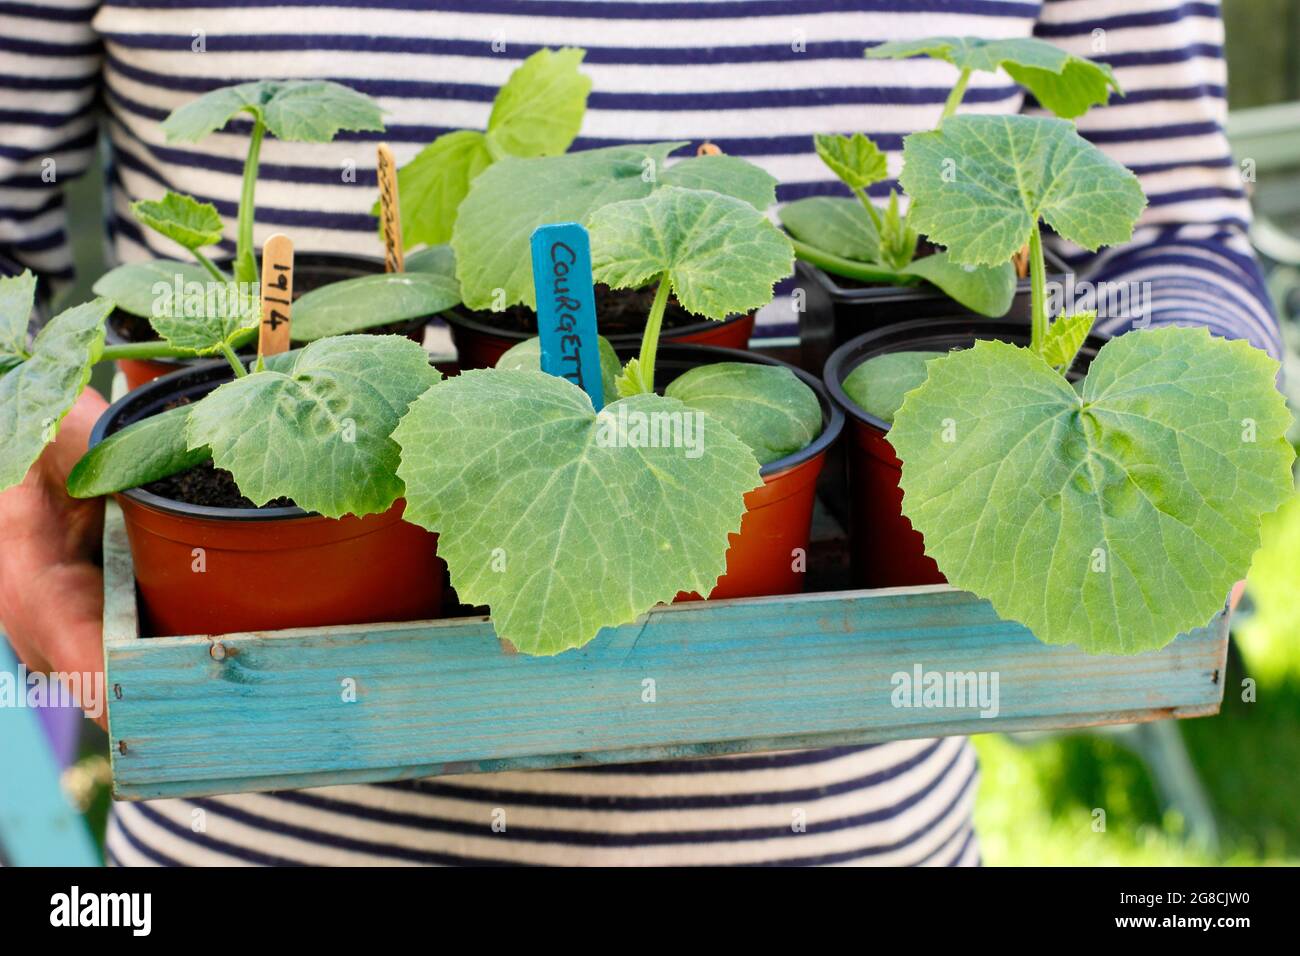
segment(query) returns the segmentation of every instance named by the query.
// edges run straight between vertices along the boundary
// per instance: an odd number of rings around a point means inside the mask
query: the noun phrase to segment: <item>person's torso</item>
[[[403,163],[440,134],[459,128],[484,128],[495,92],[521,60],[541,46],[583,46],[593,87],[576,149],[665,140],[714,141],[725,153],[747,157],[780,179],[780,201],[843,190],[812,151],[814,132],[867,132],[889,153],[891,176],[897,174],[902,135],[935,124],[956,73],[949,65],[926,60],[870,61],[862,53],[873,42],[932,34],[1028,36],[1040,5],[999,0],[815,2],[716,0],[708,3],[482,0],[426,3],[386,0],[355,4],[202,5],[152,0],[147,4],[105,3],[93,22],[105,44],[104,73],[113,157],[110,221],[116,255],[127,262],[179,252],[134,223],[128,204],[173,189],[216,204],[231,238],[248,133],[244,123],[192,145],[167,145],[158,124],[172,109],[217,86],[264,78],[329,78],[369,93],[387,110],[384,134],[343,135],[330,144],[263,143],[257,198],[257,241],[274,231],[288,231],[301,249],[376,254],[374,148],[384,138]],[[969,821],[975,778],[974,752],[960,739],[586,770],[483,775],[399,784],[122,806],[117,812],[108,847],[117,862],[734,863],[969,863],[978,859]],[[1022,95],[1005,76],[977,75],[965,99],[985,111],[1018,111]]]
[[[377,254],[375,145],[381,138],[391,144],[401,164],[445,131],[484,128],[495,92],[522,60],[540,47],[582,46],[593,90],[575,151],[627,142],[712,141],[726,153],[751,159],[779,179],[779,201],[844,191],[812,150],[814,132],[866,132],[888,151],[891,177],[898,173],[903,135],[934,126],[957,72],[949,64],[928,60],[867,60],[863,50],[876,42],[927,35],[1029,36],[1041,4],[983,0],[855,0],[713,0],[707,3],[520,0],[380,0],[322,5],[296,0],[269,8],[254,3],[197,7],[170,0],[104,3],[93,23],[105,42],[104,74],[114,160],[110,221],[116,254],[123,262],[182,252],[140,228],[129,213],[129,202],[173,189],[216,204],[232,236],[249,127],[239,122],[197,144],[166,144],[158,124],[172,109],[217,86],[264,78],[330,78],[375,96],[387,112],[383,134],[344,134],[330,144],[263,143],[257,197],[257,242],[274,231],[288,231],[301,249]],[[976,74],[964,100],[982,111],[1017,111],[1023,96],[1009,77]],[[790,332],[788,314],[769,315],[757,334]],[[887,197],[893,178],[870,191]]]
[[[169,800],[115,805],[107,842],[111,862],[126,865],[383,865],[387,864],[662,865],[970,865],[980,860],[970,818],[978,779],[973,748],[963,737],[848,748],[568,770],[484,774],[272,794],[244,794],[197,800]]]

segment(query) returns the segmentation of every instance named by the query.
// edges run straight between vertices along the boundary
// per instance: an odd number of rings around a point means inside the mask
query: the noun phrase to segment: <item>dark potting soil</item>
[[[159,338],[147,319],[127,312],[121,309],[117,309],[109,316],[109,323],[113,330],[127,342],[136,343],[155,341]]]
[[[144,486],[146,491],[167,499],[193,505],[227,508],[256,509],[255,505],[240,493],[230,472],[216,467],[209,461],[190,469]],[[276,498],[261,508],[293,507],[294,502],[287,498]]]
[[[190,469],[145,485],[144,490],[169,500],[200,506],[231,508],[258,509],[251,501],[240,493],[233,477],[229,471],[216,467],[210,460]],[[295,502],[283,497],[268,502],[260,508],[293,507]],[[163,411],[190,404],[191,400],[187,397],[179,397],[166,404]]]
[[[603,284],[593,286],[598,330],[604,337],[642,334],[656,291],[654,286],[634,290],[622,289],[614,290]],[[531,337],[537,334],[536,312],[524,305],[515,305],[499,313],[474,313],[488,324]],[[665,308],[663,328],[667,330],[706,321],[702,316],[693,315],[680,305],[675,296],[671,296]]]

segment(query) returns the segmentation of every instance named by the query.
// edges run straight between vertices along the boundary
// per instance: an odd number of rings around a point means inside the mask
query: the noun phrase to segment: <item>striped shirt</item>
[[[101,125],[110,146],[108,226],[114,255],[124,262],[183,253],[133,222],[128,203],[174,189],[215,204],[226,224],[229,252],[246,142],[240,122],[196,145],[167,145],[158,124],[173,108],[216,86],[266,77],[330,78],[371,94],[387,109],[387,139],[403,162],[442,132],[484,126],[495,91],[519,61],[541,46],[582,45],[593,87],[577,150],[630,141],[713,140],[727,153],[751,159],[780,179],[779,200],[843,192],[810,148],[814,132],[867,132],[888,152],[891,177],[898,174],[902,136],[934,125],[956,72],[929,60],[868,61],[862,49],[879,42],[936,34],[1041,37],[1112,66],[1128,96],[1081,118],[1079,131],[1139,174],[1151,203],[1131,244],[1096,255],[1061,247],[1078,276],[1148,289],[1142,317],[1152,323],[1197,323],[1279,353],[1279,333],[1245,236],[1250,211],[1223,133],[1226,82],[1218,4],[1186,0],[774,0],[258,0],[0,0],[0,251],[56,279],[71,272],[60,184],[89,167]],[[109,855],[120,863],[834,863],[961,864],[978,860],[968,817],[977,773],[969,744],[954,740],[566,771],[494,774],[300,792],[118,806],[109,832]],[[345,134],[332,144],[263,143],[257,240],[288,230],[300,248],[374,253],[374,134]],[[1005,75],[975,74],[963,110],[1004,113],[1036,108]],[[761,316],[759,336],[792,333],[791,312],[778,306]],[[1131,319],[1115,314],[1100,320],[1101,332],[1119,332]],[[884,198],[892,179],[870,190]],[[355,183],[340,173],[355,164]]]

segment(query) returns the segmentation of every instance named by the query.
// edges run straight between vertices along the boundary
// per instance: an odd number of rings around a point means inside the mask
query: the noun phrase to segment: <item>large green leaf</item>
[[[1244,576],[1259,542],[1260,518],[1291,495],[1293,450],[1283,437],[1291,418],[1274,384],[1278,364],[1243,341],[1213,340],[1204,329],[1166,328],[1129,333],[1106,344],[1093,361],[1080,394],[1037,354],[1001,342],[983,342],[930,363],[927,382],[907,394],[888,438],[902,460],[903,509],[951,584],[988,598],[1001,616],[1022,622],[1047,644],[1073,643],[1092,653],[1134,653],[1158,648],[1188,629],[1203,625],[1220,609],[1232,584]]]
[[[511,75],[496,96],[486,133],[470,130],[457,130],[439,137],[397,172],[404,246],[445,243],[451,238],[457,212],[474,179],[497,158],[557,155],[566,151],[581,128],[591,81],[577,70],[585,51],[567,48],[556,51],[541,49],[530,56]],[[371,212],[378,216],[378,202]]]
[[[822,409],[816,394],[790,370],[784,367],[738,362],[721,362],[694,368],[675,379],[664,391],[664,395],[705,413],[723,425],[752,451],[761,466],[799,451],[811,444],[822,431]]]
[[[963,306],[983,315],[1002,316],[1008,311],[1015,294],[1016,274],[1009,260],[993,267],[978,267],[955,264],[944,249],[912,260],[898,269],[880,262],[881,249],[876,227],[858,200],[839,197],[811,197],[786,204],[777,212],[782,224],[798,240],[819,253],[815,262],[834,274],[836,270],[834,258],[850,260],[845,269],[862,276],[855,263],[866,263],[881,270],[876,281],[906,283],[908,277],[930,282]]]
[[[391,433],[411,402],[440,378],[421,346],[400,336],[357,335],[319,340],[303,348],[285,371],[262,370],[224,384],[190,408],[186,441],[191,450],[209,445],[215,465],[231,472],[241,492],[258,506],[277,497],[288,497],[304,509],[332,517],[383,512],[403,493],[396,471],[399,453]]]
[[[874,356],[861,363],[843,380],[842,387],[846,395],[863,410],[888,424],[892,422],[907,393],[925,382],[927,376],[926,363],[945,354],[937,351],[901,351]]]
[[[929,282],[958,303],[980,314],[995,317],[1005,315],[1014,299],[1017,281],[1013,265],[1009,261],[993,267],[958,265],[951,260],[946,250],[939,250],[896,268],[879,261],[880,248],[875,227],[858,201],[834,197],[815,197],[789,203],[778,211],[783,225],[799,242],[797,253],[830,273],[857,280],[902,285],[914,284],[917,279]]]
[[[327,337],[436,314],[460,303],[459,287],[454,279],[432,273],[405,272],[401,273],[368,275],[333,283],[304,294],[294,304],[291,334],[294,341],[308,342]]]
[[[59,424],[80,395],[101,352],[105,333],[104,320],[113,307],[107,299],[96,299],[65,311],[51,319],[36,336],[28,358],[10,366],[0,378],[0,491],[20,483],[45,446],[54,439]]]
[[[252,289],[238,284],[217,282],[202,266],[168,260],[153,260],[148,262],[119,266],[97,280],[93,288],[96,294],[111,300],[120,309],[149,320],[155,331],[171,345],[201,355],[217,354],[223,344],[236,346],[247,340],[260,318],[259,302],[252,296]]]
[[[260,302],[252,294],[253,289],[239,283],[219,283],[209,277],[198,292],[187,291],[178,303],[174,296],[161,303],[149,319],[154,330],[171,346],[192,351],[198,355],[215,355],[224,347],[234,347],[248,340],[251,332],[261,322]]]
[[[404,271],[411,273],[425,273],[442,276],[454,281],[456,276],[456,264],[454,251],[447,243],[430,246],[405,256],[404,263]]]
[[[775,283],[791,274],[794,254],[788,238],[759,211],[741,199],[709,191],[663,186],[644,198],[606,205],[590,215],[587,224],[591,237],[594,278],[614,288],[640,288],[658,276],[667,275],[678,301],[687,311],[717,320],[756,309],[771,301]]]
[[[688,158],[670,165],[657,176],[658,185],[715,191],[741,199],[762,212],[776,201],[776,179],[760,167],[737,157],[721,155],[705,155]]]
[[[178,262],[171,260],[151,260],[147,262],[122,265],[111,270],[94,283],[93,290],[96,294],[112,300],[117,307],[136,316],[151,319],[157,311],[170,309],[179,281],[183,296],[185,288],[206,288],[213,278],[204,268],[195,264]]]
[[[439,555],[447,561],[459,597],[470,604],[489,604],[497,634],[525,653],[552,654],[587,643],[602,628],[626,623],[681,591],[708,593],[724,570],[729,534],[738,532],[746,493],[759,485],[758,464],[748,449],[722,426],[672,399],[647,393],[610,403],[597,415],[582,390],[560,378],[533,371],[474,370],[436,385],[415,402],[394,435],[403,450],[399,474],[406,484],[407,519],[439,533]],[[687,447],[641,447],[634,430],[659,412],[699,430]]]
[[[553,157],[503,159],[481,173],[459,211],[451,242],[457,261],[457,271],[465,304],[472,309],[504,308],[515,303],[535,304],[529,243],[533,230],[547,223],[585,220],[590,212],[608,203],[647,195],[653,184],[642,177],[652,175],[668,154],[685,143],[663,143],[644,146],[618,146]]]
[[[30,317],[34,306],[37,281],[29,269],[17,276],[0,278],[0,374],[28,358],[27,342]]]
[[[977,266],[961,265],[952,261],[947,250],[939,250],[931,254],[915,259],[898,271],[902,274],[921,278],[937,287],[958,303],[980,314],[991,317],[1002,317],[1010,308],[1016,292],[1017,278],[1013,264],[1009,261],[993,266]]]
[[[190,450],[186,437],[186,425],[191,406],[184,405],[172,408],[134,423],[109,436],[89,450],[76,464],[68,476],[67,485],[70,496],[78,498],[92,498],[136,487],[185,471],[210,459],[210,452],[206,446]]]
[[[201,203],[189,196],[176,193],[169,190],[161,201],[139,200],[131,204],[132,213],[140,222],[191,251],[217,243],[222,238],[223,224],[215,206],[208,203]]]
[[[850,198],[819,196],[796,200],[779,207],[778,216],[783,226],[798,240],[838,257],[869,263],[878,263],[880,254],[879,238],[875,225],[859,200]]]
[[[565,48],[555,51],[543,48],[530,55],[511,75],[496,96],[487,127],[487,138],[494,153],[525,157],[559,155],[567,150],[580,131],[592,80],[577,70],[586,52],[576,48]]]
[[[1015,80],[1033,93],[1038,102],[1062,118],[1071,119],[1086,113],[1091,106],[1107,103],[1111,91],[1123,93],[1110,67],[1069,53],[1050,43],[1034,38],[987,39],[975,37],[930,37],[924,39],[888,42],[866,50],[869,58],[901,58],[924,55],[944,60],[963,70],[996,72],[1000,66]]]
[[[382,110],[373,99],[344,85],[324,80],[265,80],[216,89],[175,110],[161,125],[169,142],[196,142],[222,127],[239,112],[247,112],[263,121],[272,134],[282,140],[304,142],[329,142],[340,130],[359,131],[383,131]]]
[[[517,303],[535,305],[529,242],[532,232],[543,224],[569,221],[584,222],[592,212],[607,204],[647,196],[658,186],[702,187],[735,196],[760,209],[773,202],[775,180],[762,170],[736,157],[714,156],[690,158],[665,169],[667,156],[686,143],[664,143],[610,147],[553,157],[503,159],[482,173],[460,207],[452,239],[465,304],[472,309],[504,308]]]
[[[494,367],[502,370],[521,369],[533,371],[541,369],[541,355],[540,338],[532,337],[513,346],[500,356]],[[612,401],[618,394],[616,383],[621,371],[621,362],[612,344],[603,336],[597,336],[598,349],[602,381],[602,393],[606,402]]]
[[[1062,120],[1021,116],[970,115],[950,117],[940,130],[907,136],[904,146],[904,166],[900,180],[911,199],[909,218],[914,228],[948,249],[954,263],[996,265],[1007,261],[1024,246],[1042,218],[1061,236],[1090,250],[1127,241],[1146,201],[1136,176],[1076,133],[1072,124]]]
[[[445,243],[451,238],[459,207],[468,193],[473,180],[494,161],[484,134],[478,131],[458,130],[440,136],[397,171],[403,245],[407,247],[423,243],[434,244]],[[371,214],[378,215],[379,206],[376,202]]]
[[[886,156],[873,141],[860,132],[850,137],[837,134],[815,134],[814,139],[815,149],[819,157],[838,178],[852,189],[861,189],[888,178]]]

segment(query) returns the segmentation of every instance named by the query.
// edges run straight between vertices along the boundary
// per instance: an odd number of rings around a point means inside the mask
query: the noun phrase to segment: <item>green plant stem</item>
[[[143,360],[169,358],[192,358],[196,356],[193,351],[174,347],[164,341],[145,342],[108,345],[101,350],[100,361],[129,360]]]
[[[870,217],[876,229],[878,238],[883,239],[883,225],[878,212],[874,205],[871,201],[864,188],[860,187],[853,187],[853,191],[859,199]]]
[[[938,124],[942,125],[943,121],[954,115],[962,101],[971,76],[971,69],[963,69],[957,82],[949,94]]]
[[[1045,267],[1040,228],[1036,223],[1030,235],[1029,252],[1031,279],[1031,347],[1034,352],[1041,354],[1041,350],[1046,338],[1047,331]]]
[[[106,345],[101,351],[99,361],[169,359],[191,359],[196,357],[196,353],[192,350],[176,347],[162,340],[155,340],[146,342]],[[235,356],[234,348],[244,347],[256,339],[257,328],[240,332],[232,345],[223,343],[223,351],[228,359],[242,372],[243,366]]]
[[[669,294],[671,290],[671,284],[666,272],[661,277],[647,320],[639,357],[639,365],[643,381],[649,384],[652,390],[654,379],[654,366],[663,318]]]
[[[195,258],[209,273],[215,279],[223,283],[228,283],[231,278],[223,272],[203,253],[197,249],[190,249]]]
[[[917,285],[921,280],[916,277],[904,275],[882,264],[867,263],[838,256],[821,250],[797,240],[791,240],[798,258],[822,269],[828,273],[842,277],[864,282],[877,282],[898,285]]]
[[[907,217],[899,212],[898,203],[898,193],[891,188],[885,221],[889,226],[880,236],[881,259],[892,268],[900,270],[907,266],[913,261],[918,237],[915,232],[908,230]]]
[[[237,247],[235,265],[236,280],[249,283],[257,281],[257,271],[253,248],[253,232],[255,209],[255,196],[261,143],[265,132],[265,126],[261,119],[256,118],[254,124],[244,168],[238,215]]]
[[[228,342],[224,341],[220,343],[220,348],[223,354],[234,371],[236,378],[244,377],[248,374],[243,363],[238,357],[234,350]]]

